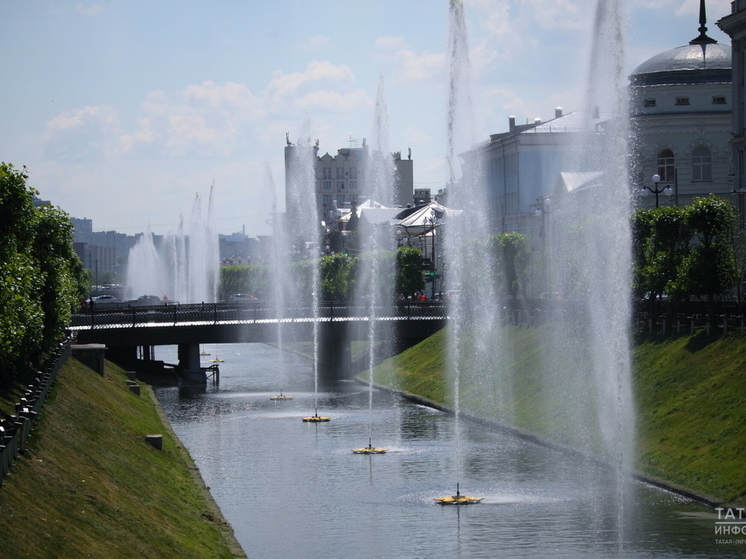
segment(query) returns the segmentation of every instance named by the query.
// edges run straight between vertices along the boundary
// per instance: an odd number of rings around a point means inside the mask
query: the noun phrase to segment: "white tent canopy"
[[[397,226],[402,229],[403,236],[411,237],[421,235],[430,231],[436,226],[440,225],[446,217],[453,217],[462,213],[462,210],[451,210],[434,201],[419,207],[405,217],[398,221]]]

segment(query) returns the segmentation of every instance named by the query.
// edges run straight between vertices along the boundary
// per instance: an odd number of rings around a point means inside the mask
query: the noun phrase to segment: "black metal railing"
[[[390,317],[400,319],[444,318],[447,313],[446,305],[439,302],[415,303],[400,303],[384,306],[358,305],[336,302],[322,302],[315,308],[310,305],[285,307],[279,311],[273,307],[254,303],[244,304],[209,303],[187,304],[168,304],[152,306],[116,306],[88,309],[73,315],[71,326],[77,329],[118,326],[129,327],[165,324],[177,325],[188,323],[227,323],[287,320],[295,321],[306,320],[336,320]]]
[[[0,487],[17,457],[27,450],[29,437],[37,422],[49,392],[60,370],[71,354],[71,347],[74,338],[71,335],[57,344],[53,352],[24,393],[23,397],[15,405],[15,414],[7,414],[0,422]]]

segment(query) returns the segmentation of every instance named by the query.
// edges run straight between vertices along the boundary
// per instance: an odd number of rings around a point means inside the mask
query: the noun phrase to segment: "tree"
[[[51,343],[63,335],[73,313],[86,293],[86,275],[82,265],[72,247],[72,225],[66,213],[50,206],[34,208],[33,199],[37,192],[26,185],[27,177],[25,170],[19,171],[9,164],[0,163],[0,385],[9,386],[24,373],[33,369],[43,358],[43,353]]]
[[[641,297],[646,293],[651,294],[651,300],[664,293],[668,293],[673,298],[680,298],[684,296],[677,278],[682,261],[690,251],[691,232],[686,223],[684,209],[677,207],[663,207],[650,210],[637,210],[632,217],[633,269],[633,289],[636,296]]]
[[[420,250],[412,247],[400,247],[396,253],[396,271],[395,292],[399,294],[410,295],[423,290],[425,287],[425,283],[421,269],[422,254]]]
[[[491,236],[488,241],[488,252],[490,260],[492,277],[495,293],[501,296],[515,299],[523,290],[527,278],[529,257],[527,240],[525,235],[517,233],[505,233]]]
[[[691,232],[694,245],[679,267],[677,288],[692,295],[706,296],[710,314],[714,313],[714,297],[725,293],[733,288],[738,275],[733,242],[736,212],[730,202],[711,194],[705,198],[697,198],[684,209],[684,220]]]

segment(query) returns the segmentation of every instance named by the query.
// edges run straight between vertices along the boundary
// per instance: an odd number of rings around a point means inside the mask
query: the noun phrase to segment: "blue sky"
[[[448,0],[327,0],[323,2],[236,0],[106,0],[84,2],[60,0],[0,0],[0,70],[0,160],[28,168],[30,186],[74,217],[93,219],[94,231],[115,229],[132,235],[150,228],[163,234],[189,215],[196,193],[205,198],[214,181],[214,215],[220,233],[268,234],[266,223],[273,200],[284,206],[284,149],[286,132],[295,142],[307,118],[322,154],[371,139],[376,92],[382,75],[391,128],[388,144],[392,151],[412,151],[416,186],[437,190],[445,184]],[[508,115],[519,121],[552,118],[557,105],[567,112],[582,108],[584,76],[595,0],[465,0],[471,58],[476,141],[507,129]],[[697,35],[699,0],[640,0],[626,2],[627,26],[625,57],[629,71],[656,53],[685,44]],[[724,44],[730,41],[714,23],[730,12],[730,0],[708,0],[708,34]]]

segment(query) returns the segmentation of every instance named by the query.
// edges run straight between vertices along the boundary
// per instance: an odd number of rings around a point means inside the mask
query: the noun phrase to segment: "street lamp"
[[[651,193],[655,195],[655,207],[658,208],[659,206],[659,194],[663,194],[666,196],[673,196],[674,191],[669,184],[664,187],[658,189],[658,184],[661,179],[660,175],[656,173],[652,176],[652,180],[654,184],[654,189],[643,185],[639,193],[643,196],[647,196],[651,194]]]

